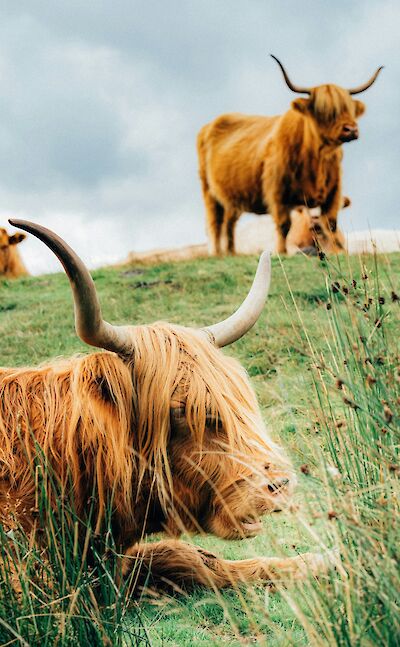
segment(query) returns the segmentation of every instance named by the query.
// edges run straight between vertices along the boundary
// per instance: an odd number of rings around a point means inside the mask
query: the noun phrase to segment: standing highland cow
[[[103,320],[95,287],[88,271],[76,254],[56,234],[34,223],[13,220],[13,224],[39,237],[60,259],[69,278],[74,296],[76,331],[83,341],[106,351],[54,362],[39,368],[0,369],[0,515],[11,509],[28,530],[37,519],[33,515],[37,485],[33,468],[38,451],[49,461],[54,477],[64,486],[64,498],[72,499],[79,518],[85,518],[88,498],[94,501],[97,530],[101,537],[107,503],[112,500],[112,526],[116,544],[125,554],[123,570],[126,575],[135,567],[136,582],[144,583],[149,574],[153,582],[185,587],[194,584],[222,587],[241,582],[303,576],[310,569],[317,573],[325,562],[321,556],[307,554],[288,559],[260,558],[236,561],[222,560],[213,554],[177,539],[182,532],[205,530],[226,539],[252,536],[261,530],[260,516],[287,505],[295,483],[293,468],[281,449],[273,443],[265,429],[253,390],[241,365],[218,350],[243,336],[259,317],[268,291],[270,272],[269,255],[262,255],[250,293],[238,311],[224,321],[199,330],[163,323],[140,326],[113,326]],[[173,538],[145,544],[143,534],[164,530]]]
[[[237,113],[222,115],[200,129],[197,142],[200,176],[205,205],[210,254],[235,253],[234,234],[236,222],[244,211],[258,214],[271,213],[277,232],[277,252],[286,253],[286,239],[290,226],[290,210],[300,205],[311,208],[319,206],[331,229],[335,232],[337,216],[341,203],[341,174],[342,144],[358,138],[357,118],[365,112],[365,104],[351,97],[366,90],[373,84],[382,68],[378,69],[368,82],[358,87],[347,89],[331,84],[314,87],[298,87],[291,82],[282,64],[274,57],[279,65],[287,85],[294,92],[307,94],[309,98],[300,98],[293,101],[290,109],[282,115],[273,117],[249,116]]]

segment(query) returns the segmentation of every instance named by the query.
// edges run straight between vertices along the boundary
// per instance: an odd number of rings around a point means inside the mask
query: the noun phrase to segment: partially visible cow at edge
[[[198,330],[160,322],[151,325],[113,326],[103,320],[95,286],[85,265],[65,242],[49,230],[32,223],[15,220],[11,223],[37,236],[58,256],[69,278],[74,296],[76,332],[84,342],[107,351],[56,361],[39,368],[0,369],[0,518],[5,525],[10,508],[27,530],[39,521],[35,514],[37,486],[34,466],[41,455],[49,461],[52,475],[63,487],[63,501],[73,500],[78,518],[85,519],[89,500],[93,501],[97,537],[104,533],[107,504],[112,506],[112,527],[117,549],[124,554],[123,571],[126,576],[135,568],[135,582],[157,586],[188,587],[196,584],[218,587],[263,580],[269,582],[321,572],[326,566],[325,555],[305,553],[292,558],[257,558],[234,561],[221,559],[212,553],[178,539],[182,532],[206,531],[227,539],[250,537],[261,531],[260,516],[283,508],[289,503],[296,479],[290,461],[268,435],[246,373],[237,361],[227,357],[219,349],[242,337],[258,319],[267,295],[270,276],[269,254],[262,255],[249,295],[238,311],[223,321]],[[147,544],[142,538],[145,534],[165,530],[171,538]]]
[[[16,246],[26,238],[26,235],[22,233],[17,233],[10,236],[5,228],[0,228],[0,277],[11,278],[15,278],[28,275],[28,272],[21,258],[19,251]]]
[[[358,138],[357,118],[365,112],[365,104],[351,97],[368,89],[375,81],[382,67],[377,70],[367,83],[347,90],[332,83],[315,87],[300,87],[293,84],[279,60],[273,56],[280,67],[287,85],[293,92],[310,95],[293,101],[289,110],[282,115],[270,117],[244,115],[239,113],[223,114],[200,130],[197,141],[200,177],[205,205],[210,254],[235,253],[234,235],[236,222],[242,213],[271,214],[276,226],[278,253],[286,253],[286,240],[290,227],[290,210],[302,204],[309,208],[320,207],[322,216],[326,218],[331,229],[335,231],[338,211],[342,202],[341,175],[342,144]]]

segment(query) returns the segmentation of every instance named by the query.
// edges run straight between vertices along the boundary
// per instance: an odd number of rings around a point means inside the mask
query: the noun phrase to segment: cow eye
[[[315,223],[312,227],[312,231],[314,231],[314,233],[318,234],[322,233],[322,229],[320,225],[316,224]]]
[[[184,417],[185,415],[185,408],[183,407],[172,407],[171,410],[171,414],[174,419],[179,419]]]
[[[94,382],[97,388],[97,392],[103,402],[111,405],[115,405],[117,400],[115,394],[114,394],[108,381],[102,376],[97,376]]]

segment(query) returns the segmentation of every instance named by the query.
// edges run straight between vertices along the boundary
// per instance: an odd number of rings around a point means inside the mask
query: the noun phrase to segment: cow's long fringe
[[[97,502],[98,524],[103,518],[107,502],[113,497],[113,506],[124,520],[132,519],[143,481],[151,475],[162,503],[166,503],[171,494],[172,477],[168,447],[171,432],[170,407],[185,403],[185,417],[193,438],[202,448],[210,419],[214,421],[213,437],[220,441],[221,450],[239,456],[267,449],[275,454],[281,452],[267,436],[255,397],[245,372],[238,362],[225,356],[210,343],[192,330],[161,323],[133,328],[133,356],[124,361],[113,353],[103,352],[56,361],[39,368],[0,369],[0,501],[12,491],[25,506],[34,504],[35,484],[33,469],[39,447],[62,486],[66,488],[72,483],[74,504],[78,514],[82,514],[93,491]]]
[[[133,382],[139,408],[136,418],[135,443],[138,453],[157,476],[160,499],[166,501],[169,496],[172,478],[167,450],[170,433],[170,407],[184,406],[186,421],[193,439],[198,447],[204,447],[207,432],[212,424],[211,434],[222,452],[236,456],[239,461],[244,456],[268,452],[281,456],[282,451],[268,438],[255,396],[245,371],[237,361],[224,355],[201,336],[186,328],[159,323],[152,325],[135,328]]]
[[[340,87],[333,84],[329,84],[313,88],[311,98],[312,96],[313,105],[316,116],[321,123],[327,123],[332,122],[344,113],[351,115],[353,114],[353,102],[347,91]]]

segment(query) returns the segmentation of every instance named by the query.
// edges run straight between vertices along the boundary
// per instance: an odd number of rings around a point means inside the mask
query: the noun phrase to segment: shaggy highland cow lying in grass
[[[0,369],[0,515],[10,509],[27,532],[37,523],[37,481],[34,468],[38,452],[45,457],[67,500],[71,500],[79,518],[85,519],[89,499],[95,512],[95,531],[101,537],[105,527],[106,509],[112,508],[111,525],[116,546],[123,555],[123,575],[135,568],[137,584],[148,582],[185,588],[195,583],[219,588],[242,582],[267,581],[302,577],[310,570],[318,574],[326,563],[320,554],[307,554],[285,559],[263,557],[231,562],[178,539],[182,532],[206,531],[227,539],[250,537],[261,530],[260,516],[287,506],[296,481],[290,461],[267,433],[248,376],[238,362],[225,356],[219,349],[242,337],[258,319],[267,295],[270,276],[270,256],[262,255],[252,287],[242,306],[228,319],[200,330],[162,323],[140,326],[113,326],[103,320],[93,280],[82,262],[65,242],[52,232],[36,224],[16,220],[11,223],[37,236],[59,257],[70,280],[74,297],[76,330],[82,341],[107,351],[55,361],[39,368]],[[144,543],[143,535],[165,530],[170,538],[154,543]]]

